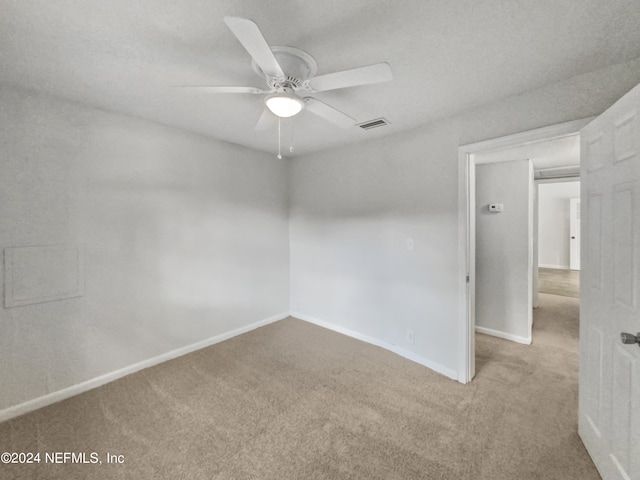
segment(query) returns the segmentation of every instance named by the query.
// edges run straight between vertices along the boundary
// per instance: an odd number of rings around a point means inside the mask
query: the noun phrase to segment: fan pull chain
[[[278,153],[277,157],[278,159],[282,159],[281,150],[281,117],[278,117]]]
[[[291,117],[290,122],[290,145],[289,149],[290,153],[293,153],[294,152],[294,148],[293,143],[294,145],[293,130],[293,124],[294,122],[293,117]]]

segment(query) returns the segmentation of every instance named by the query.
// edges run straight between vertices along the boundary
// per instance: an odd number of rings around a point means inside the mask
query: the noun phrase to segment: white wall
[[[476,172],[476,326],[479,331],[526,343],[531,343],[531,304],[533,212],[533,167],[529,160],[520,160],[477,165]],[[503,203],[504,211],[497,213],[488,211],[490,203]]]
[[[429,145],[429,139],[420,132],[415,131],[389,139],[291,160],[291,298],[294,315],[327,322],[406,349],[433,362],[432,367],[441,370],[455,365],[455,353],[442,338],[455,333],[455,314],[457,307],[457,279],[449,270],[456,265],[457,241],[457,192],[455,188],[444,190],[441,185],[457,185],[456,170],[439,171],[443,160],[451,157],[457,147],[449,132],[443,131],[441,136],[450,140],[451,151],[447,152],[447,143]],[[412,346],[406,339],[408,329],[414,332],[415,342]],[[407,250],[408,238],[414,240],[414,251]],[[439,353],[432,356],[424,355],[430,351]]]
[[[572,182],[552,183],[542,183],[538,184],[539,198],[539,223],[538,238],[539,266],[543,267],[568,269],[570,264],[569,257],[570,248],[569,227],[569,199],[574,198],[580,198],[580,184],[577,180]]]
[[[2,164],[0,179],[0,247],[59,244],[84,244],[86,291],[83,297],[0,310],[0,410],[162,354],[288,311],[288,215],[285,162],[268,155],[159,125],[7,87],[0,86],[0,156]]]
[[[581,76],[548,87],[505,99],[441,122],[393,136],[290,160],[291,206],[290,226],[291,258],[291,308],[301,316],[323,321],[403,349],[446,375],[458,372],[458,350],[464,307],[458,252],[458,213],[458,146],[598,114],[640,81],[640,61],[636,61]],[[407,251],[405,242],[407,237],[415,239],[415,251]],[[415,344],[406,342],[406,330],[415,332]]]

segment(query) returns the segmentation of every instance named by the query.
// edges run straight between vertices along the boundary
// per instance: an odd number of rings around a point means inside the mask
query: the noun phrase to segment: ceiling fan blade
[[[255,126],[255,130],[260,131],[267,130],[275,124],[276,120],[276,116],[272,113],[265,107],[261,116]]]
[[[318,92],[355,86],[389,81],[394,78],[390,65],[385,62],[376,64],[314,77],[309,82],[312,89]]]
[[[239,93],[262,94],[271,93],[270,91],[264,90],[257,88],[252,87],[234,86],[218,86],[196,85],[182,85],[177,87],[205,93]]]
[[[321,101],[311,97],[304,97],[305,105],[305,109],[329,121],[342,128],[348,128],[352,126],[356,123],[355,119],[345,114]]]
[[[224,21],[243,46],[266,75],[279,78],[285,76],[270,47],[261,32],[259,28],[253,21],[237,17],[225,16]]]

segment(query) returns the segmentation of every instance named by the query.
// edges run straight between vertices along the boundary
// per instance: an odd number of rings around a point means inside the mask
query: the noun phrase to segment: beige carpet
[[[538,271],[539,273],[538,277],[539,281],[538,292],[545,293],[579,298],[579,289],[580,271],[573,270],[546,268],[541,267]]]
[[[462,385],[391,353],[295,319],[288,319],[147,370],[0,425],[0,451],[35,452],[76,452],[97,453],[104,464],[44,464],[34,465],[0,465],[0,479],[345,479],[595,479],[599,477],[577,435],[577,303],[576,299],[542,294],[532,347],[478,334],[478,376],[470,385]],[[124,455],[124,464],[106,464],[105,453]]]

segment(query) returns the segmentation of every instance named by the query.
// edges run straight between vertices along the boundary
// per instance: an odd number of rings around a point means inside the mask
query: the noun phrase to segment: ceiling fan
[[[268,88],[264,89],[245,86],[184,86],[212,93],[243,93],[265,95],[265,108],[255,127],[259,131],[269,127],[276,118],[291,117],[305,109],[342,128],[347,128],[355,124],[355,120],[346,114],[307,94],[343,88],[389,81],[393,76],[390,65],[386,62],[323,75],[316,76],[317,64],[313,57],[300,49],[284,46],[269,46],[256,23],[250,20],[238,17],[226,16],[223,20],[252,58],[252,68],[257,74],[265,79]]]

